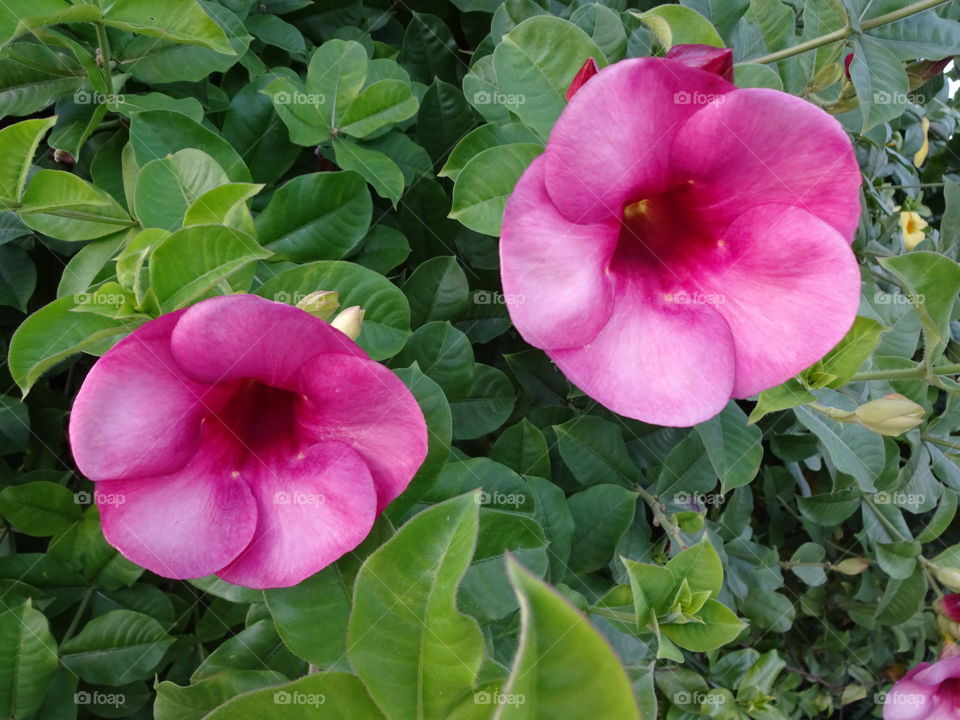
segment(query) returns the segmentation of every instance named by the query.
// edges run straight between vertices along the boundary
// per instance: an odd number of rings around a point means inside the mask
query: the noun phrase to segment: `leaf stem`
[[[82,617],[85,613],[93,597],[95,590],[93,587],[88,587],[83,596],[77,610],[72,619],[63,637],[60,642],[61,646],[69,640],[74,634]]]
[[[95,23],[96,32],[102,63],[103,78],[107,89],[107,96],[111,98],[114,94],[114,89],[111,65],[111,48],[109,38],[106,27],[101,23]]]
[[[851,381],[887,380],[906,379],[923,379],[927,373],[922,364],[916,367],[862,372],[854,375]],[[935,366],[929,369],[932,375],[939,376],[960,374],[960,364],[950,364],[948,365]]]
[[[954,450],[960,451],[960,444],[951,442],[940,438],[923,433],[921,436],[922,440]]]
[[[663,505],[656,496],[651,493],[641,486],[636,485],[635,490],[651,509],[654,517],[654,524],[660,526],[668,535],[673,543],[674,541],[682,550],[688,547],[681,538],[681,529],[665,514]]]
[[[848,26],[773,53],[749,60],[749,62],[764,64],[776,62],[843,40],[856,32],[853,28]],[[921,0],[919,1],[863,22],[860,26],[861,31],[866,31],[901,20],[915,14],[948,2],[948,0]]]

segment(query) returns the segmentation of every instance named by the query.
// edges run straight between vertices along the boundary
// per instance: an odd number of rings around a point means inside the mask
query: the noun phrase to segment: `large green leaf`
[[[730,402],[720,414],[696,427],[713,467],[721,481],[721,492],[726,492],[749,483],[757,475],[763,455],[762,432],[757,426],[747,424],[747,417],[735,402]]]
[[[66,171],[44,169],[37,172],[30,180],[18,212],[20,217],[26,225],[39,232],[61,240],[76,241],[95,239],[135,225],[127,213],[113,197],[79,177]]]
[[[174,231],[182,225],[187,210],[206,192],[218,186],[227,184],[229,180],[223,170],[212,157],[203,151],[187,148],[165,157],[148,162],[141,169],[137,177],[134,204],[137,217],[143,227],[154,227]]]
[[[56,122],[56,118],[46,118],[29,120],[14,124],[0,130],[0,207],[13,207],[19,204],[28,173],[38,146],[43,137]]]
[[[279,720],[380,720],[384,718],[357,677],[346,673],[325,672],[307,676],[286,684],[244,693],[234,698],[204,717],[205,720],[261,720],[268,718]]]
[[[201,45],[221,53],[230,54],[234,53],[228,37],[220,26],[205,10],[204,6],[196,0],[165,0],[162,4],[148,0],[115,0],[108,5],[103,17],[103,22],[108,25],[139,34],[166,40]]]
[[[641,720],[626,671],[605,639],[564,598],[512,559],[508,559],[508,572],[520,603],[521,611],[520,643],[508,683],[497,699],[496,720],[579,720],[585,717],[608,717],[620,720]]]
[[[174,641],[156,620],[144,614],[127,610],[115,610],[90,620],[78,634],[65,642],[61,648],[61,659],[65,666],[88,682],[118,685],[148,678]]]
[[[7,608],[0,616],[0,693],[0,715],[11,720],[23,720],[32,716],[42,702],[58,666],[57,644],[49,629],[48,621],[42,613],[32,607],[28,600],[14,607],[9,607],[10,603],[4,604]]]
[[[470,563],[476,542],[478,526],[478,493],[474,492],[436,505],[414,517],[364,563],[356,579],[353,611],[350,618],[348,642],[350,660],[388,720],[442,720],[460,696],[472,691],[484,654],[482,634],[475,620],[458,612],[456,604],[457,588]]]
[[[361,176],[351,172],[317,173],[298,176],[275,191],[266,209],[256,218],[256,227],[261,242],[270,249],[295,262],[307,262],[313,260],[338,260],[349,254],[359,243],[369,227],[372,215],[372,202],[366,184]]]

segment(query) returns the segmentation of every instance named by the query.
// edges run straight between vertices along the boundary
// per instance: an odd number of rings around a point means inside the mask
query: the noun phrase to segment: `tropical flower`
[[[943,720],[960,717],[960,656],[951,656],[934,663],[920,663],[897,682],[886,696],[883,708],[883,716],[885,720]]]
[[[408,389],[392,372],[372,360],[345,334],[301,309],[247,294],[214,298],[148,322],[100,358],[88,374],[74,402],[68,429],[73,453],[79,470],[94,482],[105,538],[128,558],[164,577],[191,578],[214,574],[231,583],[257,588],[292,586],[350,551],[364,539],[378,514],[404,490],[426,455],[427,433],[422,412]]]
[[[914,250],[925,238],[925,234],[924,229],[929,225],[917,212],[911,211],[901,211],[899,214],[899,224],[903,233],[904,245],[908,251]]]
[[[624,60],[598,72],[577,91],[554,126],[545,150],[524,172],[506,206],[500,249],[502,281],[512,321],[526,341],[546,351],[568,378],[588,395],[621,415],[664,425],[687,426],[713,417],[732,397],[745,398],[788,379],[827,353],[851,327],[859,302],[859,271],[849,244],[859,219],[859,171],[850,141],[836,120],[804,100],[769,89],[738,89],[717,74],[726,66],[709,57],[711,72],[684,60],[687,50],[675,59],[653,58]]]

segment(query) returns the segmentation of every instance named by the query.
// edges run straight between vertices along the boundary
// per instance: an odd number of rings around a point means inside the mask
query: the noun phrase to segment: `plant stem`
[[[107,96],[113,96],[114,92],[113,80],[111,66],[111,49],[108,34],[105,26],[100,23],[95,23],[97,38],[103,65],[103,77],[107,90]]]
[[[911,368],[894,369],[888,370],[868,371],[855,374],[850,382],[857,381],[880,380],[913,379],[921,379],[925,377],[926,373],[926,369],[921,365]],[[930,372],[934,375],[949,375],[960,374],[960,364],[949,364],[930,368]]]
[[[626,613],[606,608],[592,606],[588,609],[590,614],[614,620],[631,624],[636,624],[636,614]]]
[[[92,599],[95,591],[93,587],[89,587],[85,591],[77,610],[60,643],[62,645],[73,636],[78,626],[80,621]]]
[[[951,449],[960,451],[960,444],[951,442],[940,438],[923,433],[925,434],[921,434],[921,439],[925,441]]]
[[[639,485],[635,485],[635,490],[638,494],[647,504],[653,513],[655,524],[663,528],[670,538],[672,542],[674,542],[682,549],[689,547],[681,540],[681,529],[664,513],[662,504],[657,497]]]
[[[843,40],[855,32],[851,27],[845,27],[840,29],[770,54],[749,60],[749,62],[764,64],[775,62]],[[895,22],[928,9],[944,4],[949,0],[922,0],[861,23],[861,31],[866,31]]]

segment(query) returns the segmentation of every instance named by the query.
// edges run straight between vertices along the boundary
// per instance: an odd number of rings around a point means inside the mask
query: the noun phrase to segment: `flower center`
[[[301,434],[296,420],[298,404],[304,402],[297,394],[267,385],[252,379],[238,381],[235,389],[225,404],[210,415],[208,419],[219,422],[229,437],[242,453],[260,454],[268,452],[299,450]]]
[[[634,269],[648,269],[658,273],[668,271],[679,272],[690,259],[712,248],[723,247],[722,241],[715,239],[706,222],[694,185],[687,182],[658,195],[642,198],[625,205],[622,212],[620,233],[610,270],[628,271]]]

